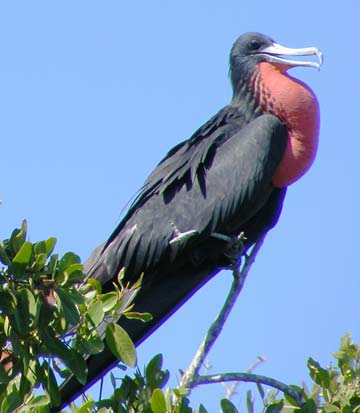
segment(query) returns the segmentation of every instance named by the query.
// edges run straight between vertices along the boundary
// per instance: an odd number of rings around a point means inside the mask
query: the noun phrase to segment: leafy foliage
[[[118,381],[112,373],[113,394],[108,399],[104,399],[92,405],[98,409],[107,409],[106,411],[110,413],[163,413],[167,412],[176,413],[192,413],[194,410],[189,406],[190,402],[188,398],[189,390],[176,388],[175,389],[165,388],[169,378],[169,371],[162,369],[163,359],[162,355],[158,354],[149,362],[142,373],[138,367],[133,378],[128,375],[120,379],[120,384],[116,385]],[[206,413],[205,408],[200,406],[199,412]]]
[[[55,238],[33,243],[27,241],[27,226],[25,220],[20,229],[15,229],[9,238],[0,243],[0,259],[2,266],[0,274],[0,411],[4,413],[19,411],[40,412],[49,404],[56,406],[60,404],[60,394],[57,378],[64,379],[73,373],[81,384],[86,382],[87,371],[85,356],[102,352],[104,345],[101,325],[106,320],[107,324],[105,338],[111,350],[125,364],[136,365],[136,354],[134,346],[128,335],[115,322],[121,314],[131,313],[131,303],[141,283],[130,287],[121,285],[122,274],[119,274],[119,284],[114,286],[114,292],[102,294],[100,284],[95,280],[85,280],[80,259],[76,254],[69,252],[60,257],[53,252],[56,242]],[[35,397],[33,389],[37,389]]]
[[[85,280],[80,259],[76,254],[69,252],[60,257],[53,252],[56,242],[55,238],[33,243],[27,241],[27,228],[25,220],[20,229],[15,229],[9,238],[0,243],[0,347],[0,412],[5,413],[48,413],[51,406],[58,406],[60,402],[59,382],[73,374],[81,384],[86,382],[87,369],[85,361],[86,356],[101,353],[106,343],[118,359],[121,370],[126,370],[127,366],[136,366],[136,352],[130,337],[116,322],[120,316],[148,321],[152,315],[132,312],[132,303],[141,284],[141,280],[132,286],[123,285],[123,273],[120,274],[112,292],[103,293],[99,281],[92,279]],[[351,336],[347,334],[341,339],[340,348],[334,355],[335,364],[325,368],[310,357],[308,361],[309,376],[313,383],[310,391],[306,385],[291,387],[301,396],[296,400],[287,395],[280,396],[278,389],[265,391],[263,384],[256,384],[263,405],[261,410],[265,413],[360,413],[360,346],[352,342]],[[163,357],[159,354],[151,360],[142,372],[137,366],[132,378],[129,374],[119,379],[111,372],[112,395],[97,401],[88,398],[80,407],[71,406],[71,413],[208,413],[202,403],[197,409],[191,408],[189,396],[191,389],[166,387],[169,379],[169,372],[163,369]],[[237,413],[238,409],[232,401],[225,398],[220,401],[221,413]],[[249,389],[246,394],[246,408],[249,413],[255,413],[255,399]]]
[[[277,392],[273,391],[263,398],[265,409],[265,413],[276,412],[293,413],[355,413],[360,412],[360,345],[354,344],[350,334],[346,334],[341,339],[339,351],[335,352],[334,355],[336,361],[334,366],[323,367],[316,361],[311,358],[307,362],[310,377],[314,383],[310,391],[305,384],[301,387],[295,386],[291,386],[295,389],[302,395],[302,399],[300,403],[287,396],[283,398],[278,398]]]
[[[248,413],[261,411],[265,413],[356,413],[360,412],[360,345],[354,344],[351,340],[351,336],[347,334],[342,338],[339,351],[334,354],[337,366],[321,367],[319,363],[310,358],[308,362],[309,375],[312,380],[312,387],[309,391],[306,385],[298,386],[292,386],[301,396],[301,400],[297,401],[288,396],[280,397],[279,392],[272,390],[265,391],[262,385],[258,384],[258,390],[263,406],[256,410],[254,397],[249,389],[246,395],[246,406]],[[196,410],[190,406],[190,390],[178,388],[165,388],[169,378],[169,372],[162,369],[162,355],[157,355],[151,360],[142,374],[138,368],[133,378],[128,375],[121,379],[118,387],[116,378],[112,377],[114,391],[112,396],[92,405],[95,409],[87,412],[97,411],[101,412],[104,407],[108,413],[199,413],[207,413],[206,408],[201,404]],[[227,399],[222,399],[220,403],[221,413],[236,413],[240,411],[233,402]],[[80,413],[80,409],[75,412]]]

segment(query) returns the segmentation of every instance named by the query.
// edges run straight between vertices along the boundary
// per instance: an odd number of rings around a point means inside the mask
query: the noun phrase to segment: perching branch
[[[254,246],[249,256],[247,256],[242,269],[236,268],[233,271],[234,278],[229,293],[221,310],[209,329],[198,349],[192,361],[182,377],[180,383],[180,387],[189,389],[198,385],[214,383],[221,383],[231,381],[251,382],[270,386],[283,392],[291,397],[300,403],[301,396],[295,389],[277,380],[268,377],[247,372],[245,373],[229,373],[213,375],[199,375],[199,371],[212,347],[220,334],[225,323],[244,285],[247,276],[265,239],[265,235],[263,235]]]
[[[221,332],[224,325],[244,285],[247,276],[265,239],[265,235],[263,235],[254,246],[249,256],[246,256],[244,264],[241,270],[238,268],[233,269],[233,281],[229,293],[221,310],[209,329],[189,366],[182,376],[180,383],[180,387],[186,388],[190,388],[196,385],[199,375],[199,371],[204,362],[204,361]]]
[[[249,373],[223,373],[225,374],[208,375],[202,376],[200,375],[195,378],[192,383],[192,386],[207,384],[221,383],[230,381],[247,382],[255,383],[260,384],[267,385],[279,390],[285,394],[289,396],[299,403],[301,402],[301,397],[300,393],[293,388],[279,381],[272,378],[266,376]]]

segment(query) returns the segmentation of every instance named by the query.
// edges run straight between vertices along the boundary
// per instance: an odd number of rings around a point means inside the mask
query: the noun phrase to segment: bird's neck
[[[264,112],[270,113],[280,118],[287,126],[289,133],[288,143],[282,160],[274,174],[272,182],[275,187],[284,187],[289,185],[297,180],[309,169],[315,158],[318,146],[319,124],[319,105],[315,95],[309,87],[300,81],[290,76],[285,72],[271,64],[263,62],[258,65],[251,80],[255,91],[258,97],[258,103]]]

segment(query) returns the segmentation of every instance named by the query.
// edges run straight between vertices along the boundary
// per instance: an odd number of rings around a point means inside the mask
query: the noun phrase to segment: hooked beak
[[[259,54],[267,56],[267,61],[270,63],[278,64],[289,67],[287,68],[301,66],[308,67],[312,67],[318,69],[320,69],[323,61],[322,52],[318,49],[314,47],[302,48],[288,48],[276,43],[274,43],[262,50]],[[314,55],[318,57],[318,62],[308,61],[299,61],[288,59],[282,56],[309,56]]]

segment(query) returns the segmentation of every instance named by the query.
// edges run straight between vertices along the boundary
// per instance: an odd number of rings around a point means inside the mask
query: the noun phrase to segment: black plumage
[[[254,214],[259,209],[265,205],[274,189],[271,183],[273,173],[280,161],[286,144],[287,136],[286,126],[273,115],[263,114],[244,126],[236,107],[228,106],[223,109],[210,121],[187,141],[176,147],[169,153],[148,178],[142,190],[124,218],[105,244],[86,263],[86,272],[106,285],[122,267],[126,268],[128,279],[135,279],[142,272],[147,273],[166,263],[167,271],[171,271],[178,260],[185,255],[191,258],[197,256],[195,264],[200,260],[206,260],[208,254],[202,257],[197,252],[214,232],[229,235],[236,235]],[[186,242],[169,243],[176,238],[177,232],[184,233],[188,231],[197,231]]]

